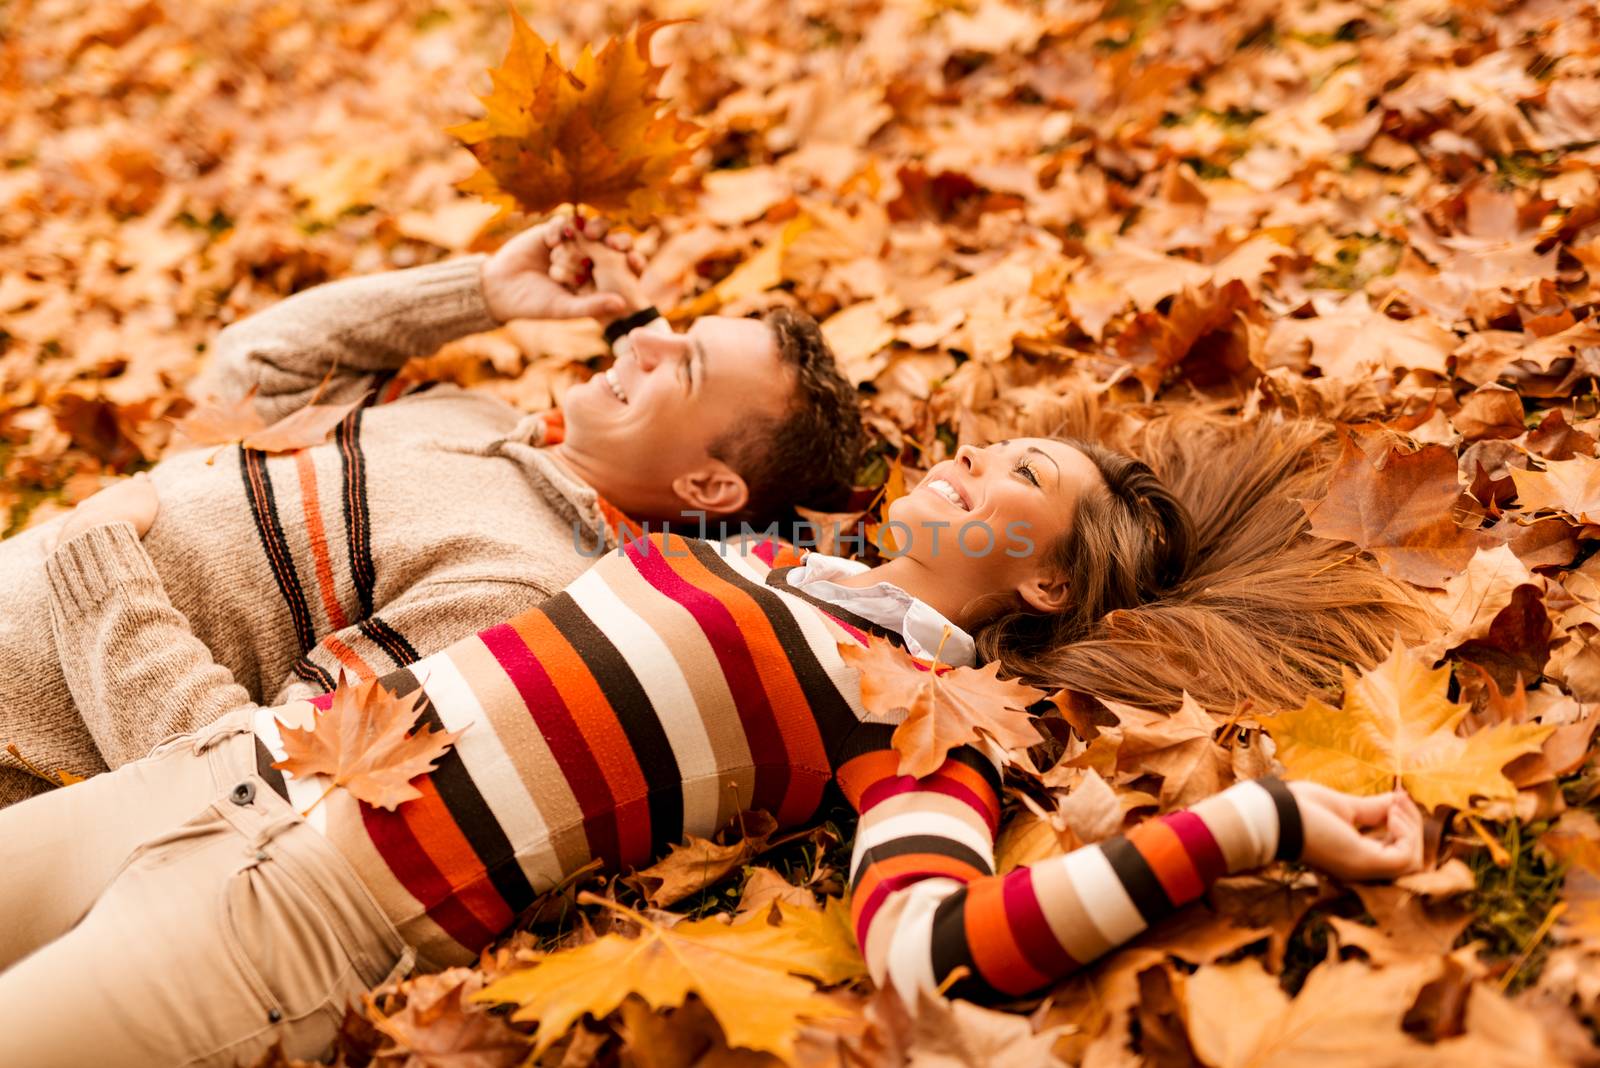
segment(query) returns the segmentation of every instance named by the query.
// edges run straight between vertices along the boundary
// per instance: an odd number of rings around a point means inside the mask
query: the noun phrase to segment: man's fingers
[[[626,232],[608,233],[604,239],[606,244],[617,251],[628,252],[632,247],[632,236]]]

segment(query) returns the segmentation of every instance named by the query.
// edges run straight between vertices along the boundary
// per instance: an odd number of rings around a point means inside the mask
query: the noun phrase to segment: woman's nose
[[[983,450],[969,444],[958,447],[956,459],[959,464],[975,475],[979,474],[981,465],[983,461]]]

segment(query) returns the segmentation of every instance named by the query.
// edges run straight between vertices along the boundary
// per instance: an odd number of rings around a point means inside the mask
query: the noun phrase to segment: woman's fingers
[[[1380,825],[1386,822],[1395,797],[1395,791],[1380,794],[1353,798],[1350,807],[1352,818],[1357,826],[1367,827]]]

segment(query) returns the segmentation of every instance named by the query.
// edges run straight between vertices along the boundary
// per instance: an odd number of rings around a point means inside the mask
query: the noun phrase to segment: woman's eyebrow
[[[1049,461],[1056,470],[1056,483],[1059,488],[1061,480],[1061,474],[1058,463],[1050,456],[1042,450],[1034,446],[1030,446],[1025,450],[1030,453],[1034,453]]]

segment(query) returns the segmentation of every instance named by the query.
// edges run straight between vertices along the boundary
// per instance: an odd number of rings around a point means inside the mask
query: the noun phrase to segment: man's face
[[[611,369],[568,391],[563,401],[567,445],[607,464],[619,477],[638,487],[642,496],[663,492],[683,478],[721,463],[710,458],[709,448],[721,435],[753,415],[781,415],[793,388],[792,373],[782,365],[772,329],[760,320],[710,316],[697,319],[684,334],[638,328],[629,335]],[[684,507],[698,507],[702,502],[684,500]]]

